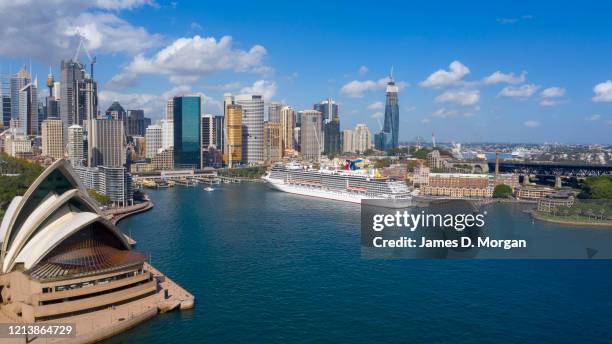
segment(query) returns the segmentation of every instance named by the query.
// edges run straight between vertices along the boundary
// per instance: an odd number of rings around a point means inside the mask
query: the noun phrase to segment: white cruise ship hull
[[[270,187],[280,191],[300,195],[320,198],[355,203],[360,204],[362,199],[388,199],[383,197],[374,197],[361,194],[345,192],[337,192],[325,190],[318,188],[287,184],[282,180],[273,179],[265,176],[264,179]],[[395,207],[400,208],[409,207],[412,203],[410,198],[406,199],[389,199],[391,207]]]

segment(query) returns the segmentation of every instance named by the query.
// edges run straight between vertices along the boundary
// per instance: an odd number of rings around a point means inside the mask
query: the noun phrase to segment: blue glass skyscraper
[[[398,93],[398,88],[395,83],[391,74],[386,90],[386,101],[384,122],[383,131],[380,136],[381,138],[381,143],[384,145],[383,150],[393,149],[398,147],[399,127],[399,116]]]
[[[200,128],[201,100],[199,96],[181,96],[173,98],[174,146],[174,165],[177,167],[196,168],[200,168]]]

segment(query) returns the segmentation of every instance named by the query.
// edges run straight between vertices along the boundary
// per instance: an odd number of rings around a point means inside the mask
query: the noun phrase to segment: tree
[[[612,199],[612,175],[603,175],[605,176],[590,177],[583,181],[581,186],[582,192],[580,196],[581,198],[602,199]]]
[[[88,189],[88,191],[89,195],[102,205],[105,205],[110,203],[110,198],[107,196],[99,193],[94,189]]]
[[[511,187],[505,184],[500,184],[495,186],[493,193],[493,197],[496,198],[507,198],[511,197],[513,192]]]

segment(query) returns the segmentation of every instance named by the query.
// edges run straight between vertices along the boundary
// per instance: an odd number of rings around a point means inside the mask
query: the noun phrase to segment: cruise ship
[[[302,195],[348,202],[361,203],[361,199],[386,199],[391,201],[390,206],[404,207],[410,205],[412,198],[409,188],[403,181],[398,181],[375,174],[373,175],[364,170],[342,170],[312,169],[297,164],[276,165],[262,177],[272,188],[285,192]]]

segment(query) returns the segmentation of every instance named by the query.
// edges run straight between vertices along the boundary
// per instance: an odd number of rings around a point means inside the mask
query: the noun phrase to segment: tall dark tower
[[[399,116],[398,93],[398,88],[395,84],[393,77],[393,68],[391,68],[390,79],[387,85],[386,92],[386,101],[384,123],[383,129],[381,135],[382,140],[381,145],[385,150],[397,148],[398,147],[399,127]]]

